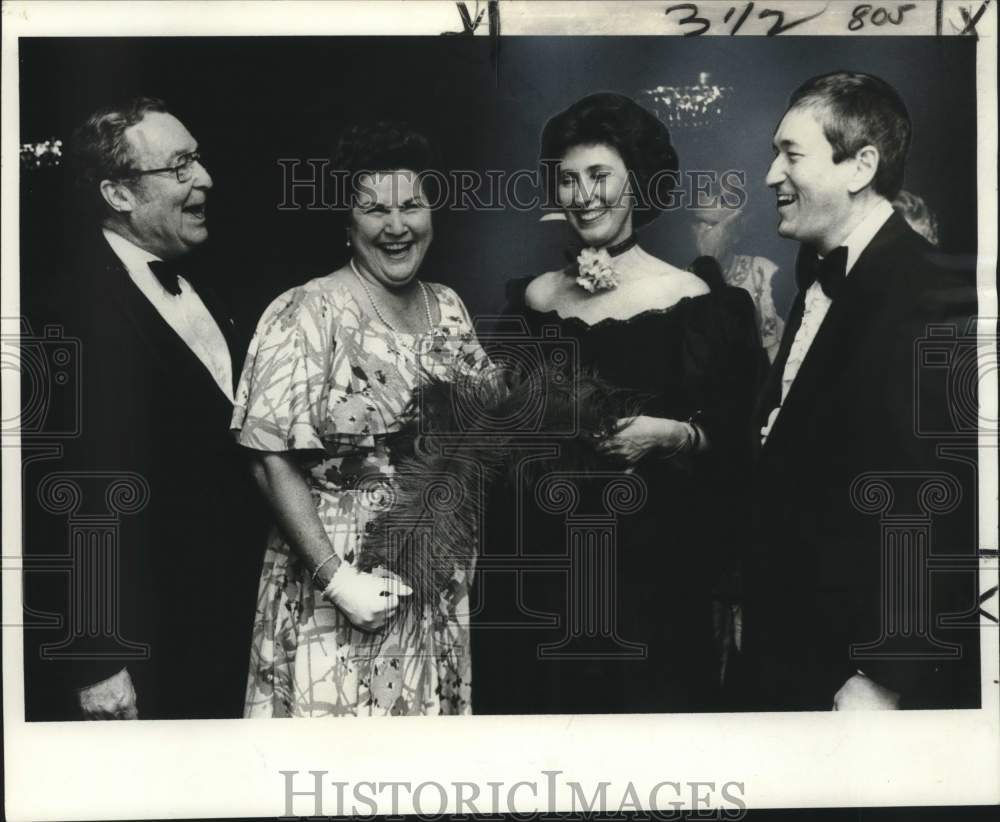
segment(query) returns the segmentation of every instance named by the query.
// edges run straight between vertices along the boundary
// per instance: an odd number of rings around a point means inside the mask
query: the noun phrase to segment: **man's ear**
[[[136,198],[134,194],[123,182],[105,179],[100,182],[100,194],[113,211],[121,213],[132,212]]]
[[[880,160],[880,155],[878,149],[871,145],[866,145],[857,152],[854,158],[855,171],[849,183],[848,187],[850,194],[856,194],[871,185],[877,171]]]

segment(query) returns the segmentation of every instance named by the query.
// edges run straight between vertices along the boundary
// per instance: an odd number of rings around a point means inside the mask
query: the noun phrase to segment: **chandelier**
[[[659,85],[649,89],[641,90],[638,94],[641,101],[649,108],[667,125],[672,128],[694,128],[715,125],[723,122],[726,116],[726,105],[732,98],[734,91],[732,87],[718,85],[712,82],[709,72],[701,72],[698,76],[698,83],[694,85],[676,86]]]
[[[63,141],[54,137],[40,142],[20,144],[20,159],[22,169],[29,170],[59,166],[63,158]]]

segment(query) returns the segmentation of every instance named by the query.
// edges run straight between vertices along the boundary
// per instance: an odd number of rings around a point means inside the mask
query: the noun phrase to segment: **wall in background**
[[[359,117],[381,116],[411,120],[437,140],[447,168],[534,169],[540,129],[548,117],[585,94],[604,89],[632,95],[653,85],[695,83],[701,71],[734,90],[723,120],[710,127],[673,130],[683,169],[743,169],[747,174],[750,199],[746,251],[770,257],[783,268],[774,289],[779,308],[788,308],[794,245],[777,237],[773,197],[762,182],[771,157],[770,138],[790,92],[807,77],[843,67],[876,73],[898,88],[910,108],[915,134],[905,187],[923,196],[938,215],[945,251],[970,254],[976,250],[975,43],[963,38],[662,38],[656,37],[502,38],[496,65],[486,38],[164,38],[148,39],[21,39],[21,141],[69,136],[73,126],[97,106],[139,92],[164,97],[201,142],[214,180],[209,217],[214,249],[233,261],[218,275],[254,308],[290,285],[340,265],[346,252],[337,222],[328,212],[280,211],[282,173],[278,158],[325,158],[342,124]],[[502,305],[505,280],[562,265],[563,226],[539,221],[540,212],[437,213],[436,236],[422,275],[454,285],[474,313],[494,312]],[[65,167],[22,174],[22,296],[28,302],[51,282],[51,272],[60,268],[79,220],[69,211]],[[665,214],[643,231],[648,250],[682,267],[693,258],[686,211]]]

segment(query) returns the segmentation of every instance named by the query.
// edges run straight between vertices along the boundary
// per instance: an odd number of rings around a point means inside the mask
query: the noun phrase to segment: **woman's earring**
[[[346,235],[346,240],[345,244],[347,248],[351,248],[352,243],[351,245],[350,231],[348,228],[345,233]]]

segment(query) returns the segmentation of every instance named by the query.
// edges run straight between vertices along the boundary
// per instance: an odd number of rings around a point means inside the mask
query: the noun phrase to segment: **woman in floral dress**
[[[386,572],[361,572],[357,567],[366,526],[391,499],[393,466],[388,436],[399,429],[415,386],[432,377],[446,379],[481,362],[481,352],[464,305],[451,288],[418,280],[416,275],[432,238],[431,215],[421,188],[420,173],[429,168],[431,154],[425,138],[401,126],[384,124],[349,131],[338,146],[339,167],[352,173],[353,193],[347,233],[353,256],[346,266],[279,296],[262,316],[250,348],[238,390],[232,426],[241,445],[252,452],[253,473],[272,506],[278,526],[269,541],[260,584],[245,705],[246,717],[437,714],[466,714],[470,707],[467,580],[458,569],[452,584],[433,601],[419,606],[408,604],[409,587]]]

